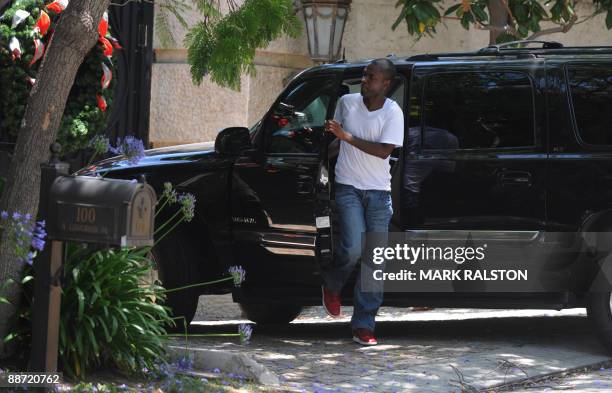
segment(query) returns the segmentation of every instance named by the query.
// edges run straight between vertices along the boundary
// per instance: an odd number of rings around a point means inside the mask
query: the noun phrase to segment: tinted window
[[[392,85],[387,95],[390,98],[396,102],[402,109],[404,102],[405,89],[404,78],[401,76],[397,76]],[[361,79],[352,79],[348,80],[344,80],[341,90],[346,94],[360,93],[361,89]]]
[[[446,73],[429,75],[425,83],[423,110],[424,131],[422,149],[474,149],[534,146],[534,121],[532,88],[528,76],[519,72],[466,72],[464,73]]]
[[[327,112],[331,97],[335,95],[336,83],[334,79],[318,78],[302,82],[288,90],[272,112],[271,117],[267,119],[265,131],[268,143],[267,151],[273,153],[318,153]]]
[[[612,70],[609,65],[605,66],[582,66],[573,65],[568,67],[568,77],[577,128],[581,139],[588,144],[601,145],[612,145]]]

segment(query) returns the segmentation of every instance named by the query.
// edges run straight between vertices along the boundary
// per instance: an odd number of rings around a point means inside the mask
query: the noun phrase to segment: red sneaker
[[[328,315],[334,318],[337,318],[341,317],[341,309],[340,292],[333,292],[329,290],[322,286],[322,303],[325,310]]]
[[[372,331],[364,328],[353,329],[353,341],[354,341],[362,345],[369,346],[377,345],[377,341]]]

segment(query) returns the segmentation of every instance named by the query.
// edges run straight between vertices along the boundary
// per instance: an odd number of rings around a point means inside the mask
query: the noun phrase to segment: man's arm
[[[354,136],[343,129],[340,124],[333,120],[329,120],[326,126],[326,130],[333,133],[338,139],[336,140],[342,140],[348,143],[362,151],[368,154],[373,155],[382,159],[385,159],[390,156],[396,145],[391,144],[367,141]]]

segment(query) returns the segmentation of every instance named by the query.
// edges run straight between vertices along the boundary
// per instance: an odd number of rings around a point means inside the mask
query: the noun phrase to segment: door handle
[[[499,184],[503,187],[520,186],[527,187],[531,187],[532,183],[532,177],[530,173],[525,171],[505,171],[498,174],[498,180]]]

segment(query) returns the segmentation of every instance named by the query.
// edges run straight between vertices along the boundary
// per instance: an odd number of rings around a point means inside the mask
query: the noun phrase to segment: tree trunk
[[[505,5],[502,0],[488,0],[488,6],[490,18],[490,38],[489,45],[494,45],[499,35],[503,33],[505,26],[507,26],[509,21],[509,17],[508,12]]]
[[[17,142],[0,204],[0,209],[12,212],[29,213],[36,217],[39,201],[40,165],[49,159],[49,146],[56,138],[68,96],[78,69],[86,55],[96,42],[98,25],[103,13],[109,7],[109,0],[71,0],[68,6],[61,16],[54,34],[50,41],[38,72],[36,82],[30,94],[22,123],[18,135]],[[8,350],[4,346],[2,340],[8,333],[20,300],[20,289],[18,285],[12,285],[0,294],[8,299],[13,305],[0,305],[0,359],[9,356]],[[0,243],[0,282],[10,279],[19,282],[22,269],[6,239],[6,234],[3,234]]]

